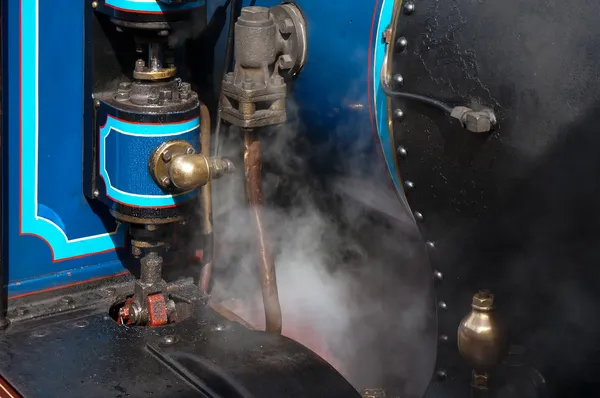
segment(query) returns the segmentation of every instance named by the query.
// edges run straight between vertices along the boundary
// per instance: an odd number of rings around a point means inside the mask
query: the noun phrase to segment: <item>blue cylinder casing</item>
[[[153,151],[164,142],[177,139],[188,141],[194,148],[198,149],[200,117],[197,105],[185,112],[157,113],[137,113],[117,108],[115,104],[101,101],[97,116],[97,171],[96,186],[98,198],[118,213],[129,217],[161,219],[177,216],[179,212],[178,207],[190,204],[196,198],[196,190],[182,193],[166,192],[156,183],[150,173],[148,163]]]

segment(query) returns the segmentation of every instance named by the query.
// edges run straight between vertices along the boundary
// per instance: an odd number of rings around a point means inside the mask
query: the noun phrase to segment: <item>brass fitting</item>
[[[231,173],[236,169],[230,160],[219,157],[208,158],[199,153],[195,153],[195,150],[191,144],[184,140],[173,140],[161,144],[152,154],[149,161],[149,169],[150,173],[158,185],[165,190],[173,190],[181,192],[189,191],[207,184],[210,181],[219,178],[225,174]]]
[[[494,313],[494,295],[486,291],[481,291],[473,296],[471,312],[463,318],[458,329],[458,346],[460,354],[473,370],[473,386],[477,388],[484,388],[487,383],[488,372],[490,371],[502,361],[507,352],[508,342],[506,331],[504,326]]]

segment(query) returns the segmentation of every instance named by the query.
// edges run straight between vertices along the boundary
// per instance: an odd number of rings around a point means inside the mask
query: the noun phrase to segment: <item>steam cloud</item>
[[[313,172],[304,153],[307,147],[312,154],[331,148],[328,143],[315,147],[305,142],[300,122],[293,122],[269,132],[262,131],[263,181],[265,200],[264,218],[274,254],[279,292],[283,315],[283,333],[312,349],[331,363],[359,390],[386,386],[391,396],[420,397],[430,377],[434,359],[436,334],[429,292],[430,270],[419,267],[421,256],[414,226],[406,214],[398,211],[399,200],[364,175],[324,182]],[[256,235],[248,213],[244,190],[242,132],[234,131],[225,143],[222,155],[231,157],[238,167],[239,174],[214,182],[214,218],[216,246],[216,280],[214,292],[229,307],[259,329],[264,328],[264,317],[257,270]],[[395,216],[392,227],[373,212]],[[365,142],[356,142],[356,156],[364,154]],[[359,159],[346,159],[342,166],[349,176],[348,166]],[[339,129],[360,128],[347,125]],[[296,119],[293,111],[287,119]],[[364,139],[373,140],[366,133]]]

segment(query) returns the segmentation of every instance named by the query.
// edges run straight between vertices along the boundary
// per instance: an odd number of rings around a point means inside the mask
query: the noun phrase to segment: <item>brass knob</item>
[[[235,168],[230,160],[218,157],[208,158],[201,154],[196,153],[191,144],[183,140],[173,140],[162,144],[154,151],[149,160],[149,170],[157,184],[166,190],[174,190],[182,192],[189,191],[202,186],[206,184],[210,181],[218,178],[225,174],[234,172]]]
[[[458,330],[458,345],[459,351],[464,360],[474,369],[476,374],[486,374],[502,361],[508,350],[508,341],[505,328],[494,312],[494,295],[486,291],[481,291],[473,296],[471,312],[461,320]]]

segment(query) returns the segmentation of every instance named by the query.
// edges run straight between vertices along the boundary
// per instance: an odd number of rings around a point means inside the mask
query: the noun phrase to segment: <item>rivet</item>
[[[83,328],[89,325],[89,322],[86,320],[78,320],[80,321],[76,321],[74,324],[76,327]]]
[[[22,316],[28,313],[29,312],[27,308],[23,307],[18,307],[16,310],[16,312],[18,316]]]
[[[442,301],[439,301],[438,306],[440,309],[445,310],[447,309],[447,305],[446,302]]]
[[[45,336],[49,334],[49,331],[45,330],[35,330],[37,331],[33,331],[31,334],[32,337],[40,338]]]
[[[96,9],[98,5],[99,4],[95,1],[91,3],[92,7],[92,8]]]
[[[447,373],[446,371],[442,369],[438,369],[435,373],[436,378],[441,381],[445,380],[447,377]]]
[[[103,289],[104,293],[108,295],[112,295],[116,294],[116,288],[110,287],[108,288]]]
[[[94,105],[97,109],[100,105],[100,101],[96,99],[94,102]]]
[[[427,247],[431,249],[435,249],[435,243],[431,241],[427,241],[426,244]]]
[[[65,296],[60,299],[61,303],[69,305],[73,303],[74,301],[72,297],[68,296]]]
[[[407,48],[408,42],[406,38],[405,37],[401,37],[397,39],[396,44],[397,48],[399,51],[403,51]]]
[[[402,120],[404,117],[404,112],[400,109],[398,108],[393,111],[394,118],[398,120]]]
[[[94,198],[100,197],[99,196],[99,190],[94,190],[93,193]]]
[[[162,343],[168,345],[170,345],[175,343],[178,341],[178,337],[174,335],[167,335],[162,338]]]
[[[447,335],[443,334],[442,333],[439,337],[440,342],[448,342],[449,338]]]
[[[434,278],[439,281],[441,281],[443,280],[443,276],[442,272],[441,272],[437,270],[435,270],[434,273]]]
[[[415,185],[414,184],[412,181],[406,180],[404,184],[407,189],[413,189]]]
[[[418,221],[423,221],[424,219],[424,218],[423,214],[417,211],[415,211],[414,214],[415,219]]]
[[[414,12],[415,8],[415,4],[412,2],[406,2],[404,6],[404,13],[408,15],[412,14]]]
[[[404,80],[402,75],[400,74],[395,74],[392,79],[395,85],[403,85]]]
[[[400,145],[397,149],[397,154],[404,158],[407,156],[407,151],[405,147],[401,146]]]

